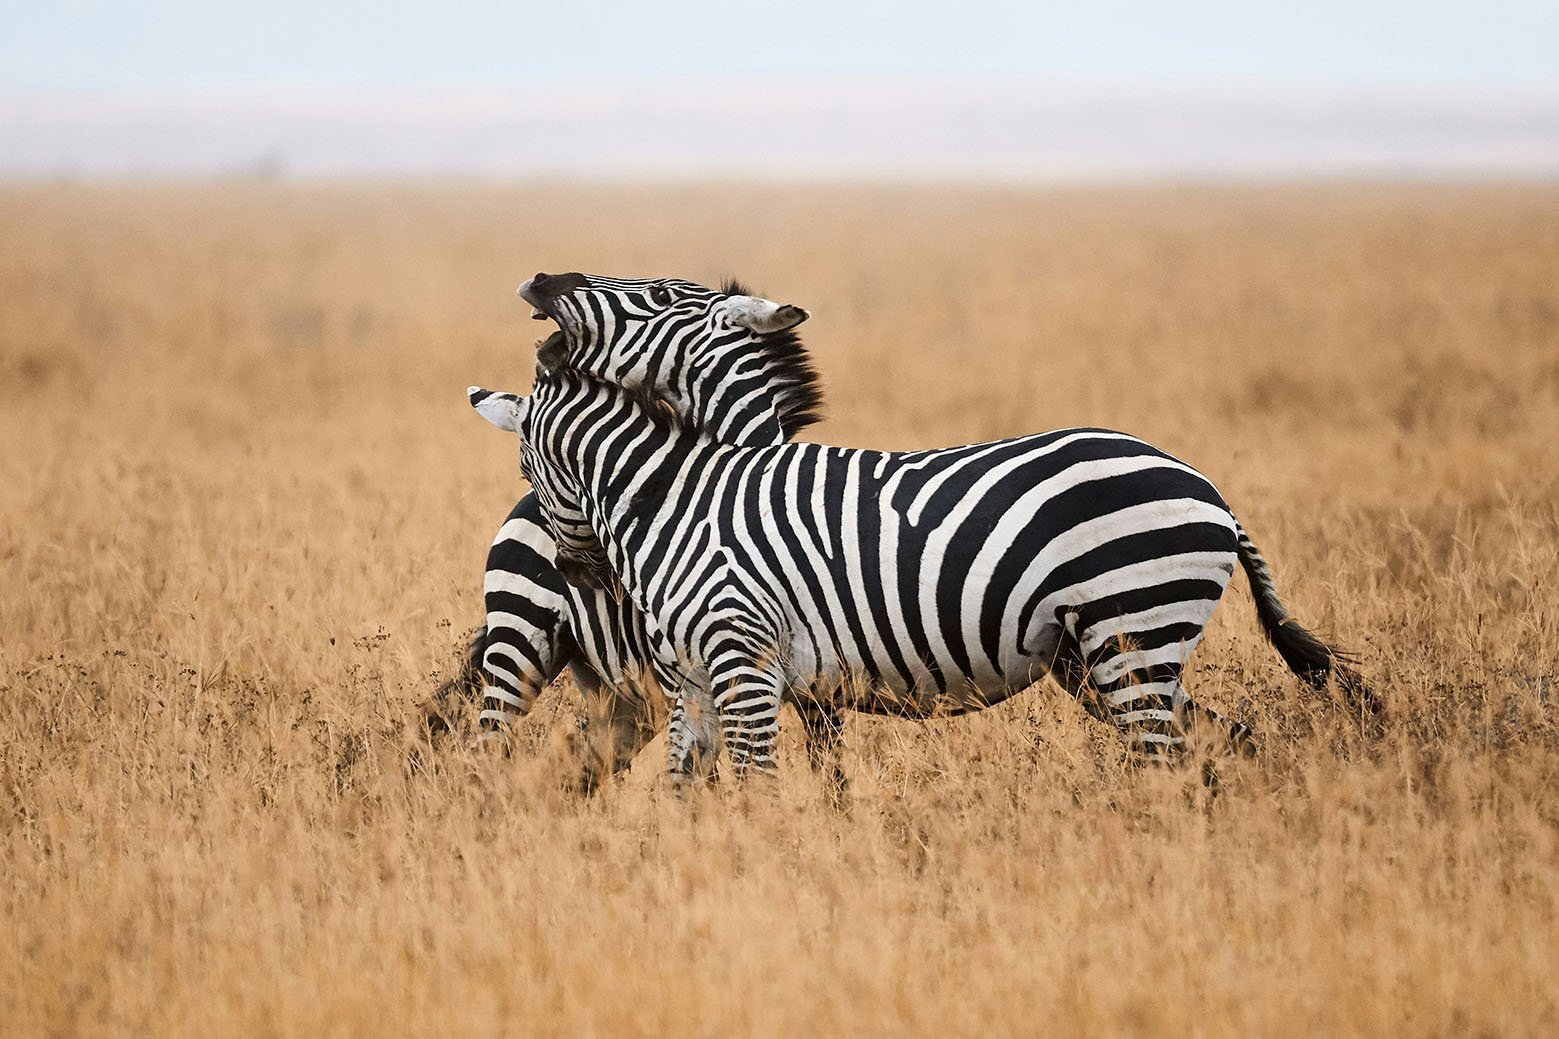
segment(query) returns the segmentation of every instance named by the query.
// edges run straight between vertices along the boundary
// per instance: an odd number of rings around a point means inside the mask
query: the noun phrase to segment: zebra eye
[[[673,298],[671,290],[667,287],[663,285],[656,285],[649,290],[649,299],[658,306],[669,306]]]

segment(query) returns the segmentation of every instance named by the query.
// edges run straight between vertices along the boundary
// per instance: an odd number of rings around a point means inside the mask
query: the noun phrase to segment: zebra
[[[799,309],[683,289],[685,284],[569,275],[533,278],[520,293],[561,328],[538,353],[537,386],[529,398],[472,388],[472,402],[505,410],[503,426],[521,433],[521,464],[543,502],[549,528],[588,583],[620,582],[649,621],[657,653],[673,655],[679,675],[669,757],[675,774],[694,770],[715,718],[735,773],[772,771],[779,705],[786,695],[836,714],[841,708],[924,717],[980,709],[1002,701],[1047,674],[1123,733],[1130,750],[1151,757],[1174,756],[1194,731],[1251,753],[1252,734],[1191,700],[1180,682],[1184,667],[1239,561],[1252,585],[1261,628],[1291,669],[1315,686],[1331,679],[1366,703],[1369,692],[1341,654],[1292,620],[1277,594],[1269,566],[1210,481],[1191,467],[1124,432],[1071,429],[958,448],[894,454],[802,444],[749,448],[716,443],[687,418],[687,407],[704,398],[696,351],[742,321],[786,320]]]
[[[630,602],[604,591],[567,583],[559,567],[557,548],[546,528],[536,494],[522,496],[504,520],[488,552],[484,575],[485,624],[472,636],[452,674],[426,706],[424,724],[434,733],[447,732],[466,702],[481,698],[480,738],[508,745],[503,735],[517,718],[528,714],[541,691],[567,667],[586,704],[578,734],[583,768],[577,782],[582,791],[593,791],[602,778],[622,769],[655,734],[658,727],[657,697],[650,691],[653,667],[642,617]],[[785,442],[818,419],[822,398],[817,374],[794,328],[807,315],[791,312],[784,323],[766,322],[742,335],[727,335],[699,356],[704,375],[698,417],[714,439],[757,445]],[[833,761],[828,752],[838,727],[822,712],[801,709],[809,754],[820,769]],[[762,313],[779,309],[731,279],[718,290],[721,297],[750,299],[749,309]],[[684,282],[678,291],[716,293]]]

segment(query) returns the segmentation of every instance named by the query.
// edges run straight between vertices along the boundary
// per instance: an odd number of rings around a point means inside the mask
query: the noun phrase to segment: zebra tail
[[[1335,681],[1354,708],[1368,716],[1379,717],[1384,715],[1384,705],[1353,666],[1354,657],[1328,644],[1323,639],[1294,620],[1278,595],[1269,565],[1242,526],[1236,521],[1239,560],[1250,582],[1257,614],[1264,634],[1292,672],[1314,688],[1324,688],[1329,678]]]
[[[473,704],[480,700],[483,685],[482,666],[487,644],[487,628],[485,624],[473,632],[465,646],[458,653],[449,677],[437,689],[424,708],[424,724],[429,734],[435,737],[447,734],[454,729],[460,716],[469,711]]]

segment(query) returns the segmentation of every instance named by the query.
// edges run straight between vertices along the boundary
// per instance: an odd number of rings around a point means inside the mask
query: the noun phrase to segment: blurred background
[[[232,5],[170,0],[8,3],[0,36],[0,176],[35,178],[178,176],[339,177],[452,174],[488,177],[633,179],[696,176],[783,178],[1131,179],[1196,176],[1544,176],[1559,171],[1559,6],[1545,0],[1494,0],[1484,4],[1319,0],[1307,4],[1129,0],[1084,4],[1000,2],[671,0],[659,3],[560,4],[476,2],[459,5],[282,2]]]

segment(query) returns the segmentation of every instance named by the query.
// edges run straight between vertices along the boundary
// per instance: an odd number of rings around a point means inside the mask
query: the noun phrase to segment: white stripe
[[[495,699],[522,709],[527,709],[526,701],[496,686],[485,685],[482,694],[484,698]]]
[[[1173,697],[1179,683],[1167,681],[1166,682],[1146,683],[1130,686],[1105,695],[1106,702],[1112,707],[1118,707],[1155,695],[1169,695]]]
[[[1134,650],[1120,654],[1096,665],[1090,672],[1094,684],[1101,686],[1113,683],[1128,671],[1145,669],[1155,665],[1173,663],[1185,663],[1188,656],[1184,651],[1184,643],[1176,642],[1151,650]]]
[[[1184,737],[1136,731],[1126,734],[1127,741],[1162,746],[1180,746],[1184,744]]]
[[[513,630],[532,643],[551,644],[552,633],[537,626],[517,615],[503,611],[490,611],[487,615],[489,633],[502,629]]]
[[[547,560],[554,560],[556,548],[547,531],[528,518],[516,517],[505,522],[494,539],[493,544],[511,541],[530,547]]]
[[[1133,724],[1148,721],[1156,721],[1173,722],[1175,718],[1174,711],[1160,709],[1146,709],[1124,713],[1113,718],[1117,724]]]
[[[1100,574],[1059,591],[1051,597],[1059,604],[1078,605],[1098,601],[1120,593],[1181,580],[1204,580],[1225,584],[1232,573],[1235,560],[1233,553],[1222,551],[1205,551],[1168,555],[1132,563]]]
[[[527,600],[560,611],[563,598],[559,594],[536,583],[524,575],[500,569],[489,569],[484,576],[484,595],[500,592],[518,595]]]

